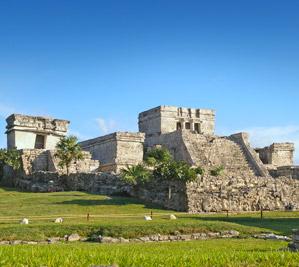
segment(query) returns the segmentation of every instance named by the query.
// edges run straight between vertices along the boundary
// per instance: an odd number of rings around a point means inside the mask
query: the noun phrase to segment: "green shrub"
[[[20,153],[17,149],[13,148],[14,149],[7,149],[9,150],[4,149],[0,149],[0,164],[3,168],[3,165],[8,165],[14,169],[12,170],[18,170],[21,166],[21,157]]]
[[[222,175],[224,170],[224,167],[223,166],[220,166],[216,167],[210,171],[210,173],[211,175],[216,177]]]
[[[151,166],[155,166],[160,164],[169,162],[172,160],[172,156],[169,151],[169,150],[163,147],[161,148],[154,148],[147,152],[145,156],[145,161],[147,165]]]
[[[147,182],[151,179],[152,176],[150,171],[141,164],[139,164],[135,166],[128,166],[124,169],[121,170],[121,176],[122,180],[131,185],[143,184]]]
[[[180,161],[172,161],[165,163],[161,164],[157,167],[155,169],[153,173],[154,177],[159,177],[163,179],[170,180],[178,180],[187,182],[188,181],[192,181],[196,179],[197,178],[197,174],[194,168],[191,168],[187,163]]]
[[[196,174],[200,175],[204,175],[205,171],[202,167],[198,166],[199,167],[194,168],[194,170],[196,173]]]

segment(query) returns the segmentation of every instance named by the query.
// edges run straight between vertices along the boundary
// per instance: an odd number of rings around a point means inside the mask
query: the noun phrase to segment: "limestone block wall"
[[[32,116],[17,114],[11,114],[6,120],[7,124],[6,129],[7,127],[6,135],[7,133],[7,148],[28,149],[40,148],[47,149],[54,149],[56,145],[60,138],[66,135],[69,121],[65,120],[55,119],[47,117],[36,116]]]
[[[113,171],[118,173],[120,170],[128,165],[135,165],[143,161],[144,139],[144,134],[142,133],[117,132],[115,133],[78,143],[81,145],[82,149],[91,153],[93,159],[99,160],[101,164],[100,169],[103,171]]]
[[[118,176],[113,175],[108,173],[99,172],[95,173],[73,173],[68,176],[60,174],[56,172],[52,172],[38,171],[25,176],[13,176],[13,185],[19,189],[34,192],[45,192],[68,191],[83,191],[93,193],[104,194],[108,195],[130,191],[131,187],[123,183]]]
[[[168,106],[160,106],[144,112],[139,114],[139,131],[145,133],[146,137],[159,136],[157,135],[173,132],[177,130],[184,129],[202,134],[213,135],[215,126],[215,111],[208,109],[201,109],[187,108]]]
[[[242,174],[247,175],[252,175],[267,176],[268,172],[256,154],[247,142],[246,136],[242,135],[243,134],[235,135],[231,138],[203,135],[184,130],[176,131],[175,132],[146,138],[146,147],[151,147],[157,145],[161,145],[167,147],[173,155],[176,160],[182,160],[192,165],[200,166],[206,168],[210,168],[218,166],[223,166],[226,173],[238,175]]]
[[[227,210],[232,211],[256,211],[263,207],[263,209],[276,210],[283,210],[290,206],[294,207],[295,209],[299,209],[299,181],[283,177],[275,179],[271,177],[241,176],[223,176],[219,177],[205,176],[195,182],[187,183],[188,212],[192,213],[205,212],[218,212]]]
[[[269,175],[267,168],[266,168],[256,152],[250,145],[249,141],[249,137],[247,133],[238,133],[230,136],[229,139],[235,142],[240,148],[246,159],[246,160],[256,176],[264,176],[264,177]]]
[[[162,179],[160,180],[155,180],[150,182],[146,184],[130,190],[129,193],[133,196],[146,201],[147,202],[154,203],[159,205],[165,208],[174,210],[179,211],[188,211],[188,201],[186,191],[186,184],[182,182],[178,181],[167,181]]]
[[[24,149],[20,151],[21,155],[22,167],[22,171],[25,175],[29,175],[34,172],[41,171],[49,171],[53,172],[66,173],[66,169],[62,169],[58,166],[59,160],[55,156],[55,150],[35,149]],[[72,163],[70,167],[70,172],[76,173],[77,172],[92,172],[96,171],[99,167],[99,162],[91,159],[91,156],[89,152],[83,152],[83,159]]]
[[[283,166],[279,167],[275,168],[277,169],[272,169],[270,170],[270,174],[274,177],[278,177],[283,176],[295,179],[299,179],[299,166]]]
[[[288,166],[293,165],[293,160],[295,147],[293,143],[274,143],[270,146],[269,146],[262,148],[257,148],[256,150],[259,155],[260,158],[264,164],[267,164],[278,167],[279,166]]]

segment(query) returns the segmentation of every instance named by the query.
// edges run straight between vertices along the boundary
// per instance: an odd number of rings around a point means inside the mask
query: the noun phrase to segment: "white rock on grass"
[[[144,219],[144,220],[148,221],[152,221],[152,218],[150,216],[146,216],[145,214]]]
[[[169,217],[170,220],[176,220],[178,218],[173,214],[172,213]]]
[[[64,221],[63,218],[56,218],[54,222],[57,223],[62,223]]]
[[[21,224],[27,224],[25,225],[29,224],[29,219],[25,218],[23,218],[20,223]]]
[[[67,241],[72,242],[79,241],[80,240],[80,236],[76,233],[72,234],[71,235],[67,237]]]

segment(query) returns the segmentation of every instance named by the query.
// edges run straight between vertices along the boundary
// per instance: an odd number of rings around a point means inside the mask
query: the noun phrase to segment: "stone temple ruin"
[[[66,171],[59,168],[57,160],[54,156],[55,146],[61,136],[65,136],[69,122],[65,120],[60,120],[41,117],[35,117],[13,114],[7,118],[7,136],[8,148],[16,147],[21,150],[22,160],[22,169],[17,175],[4,177],[3,180],[23,189],[35,191],[62,190],[81,190],[106,194],[126,192],[136,197],[159,204],[167,208],[195,213],[200,212],[217,212],[226,210],[237,211],[252,211],[262,209],[280,210],[288,208],[299,209],[299,167],[293,165],[294,144],[288,143],[275,143],[268,147],[255,149],[250,146],[248,134],[244,133],[239,133],[228,136],[218,136],[214,134],[215,124],[215,111],[208,109],[197,109],[167,106],[160,106],[139,114],[139,132],[119,132],[79,142],[84,152],[84,159],[73,163],[71,167],[71,173],[68,177],[62,176]],[[162,146],[168,148],[175,160],[182,160],[193,166],[200,166],[207,170],[217,166],[224,166],[224,173],[218,177],[211,176],[208,171],[194,182],[184,183],[177,181],[154,181],[141,188],[131,188],[123,183],[119,176],[120,170],[128,165],[135,165],[142,162],[145,152],[156,146]]]

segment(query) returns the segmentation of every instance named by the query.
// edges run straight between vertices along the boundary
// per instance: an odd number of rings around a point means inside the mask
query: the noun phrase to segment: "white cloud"
[[[296,164],[299,164],[299,125],[289,125],[287,126],[264,127],[254,127],[240,130],[236,130],[232,132],[245,132],[249,133],[251,145],[254,147],[262,147],[267,146],[275,142],[291,142],[295,144],[295,160]]]
[[[100,131],[102,134],[106,134],[112,132],[116,130],[116,127],[117,125],[115,121],[110,119],[107,120],[103,118],[100,117],[96,119],[96,121],[100,130]]]

